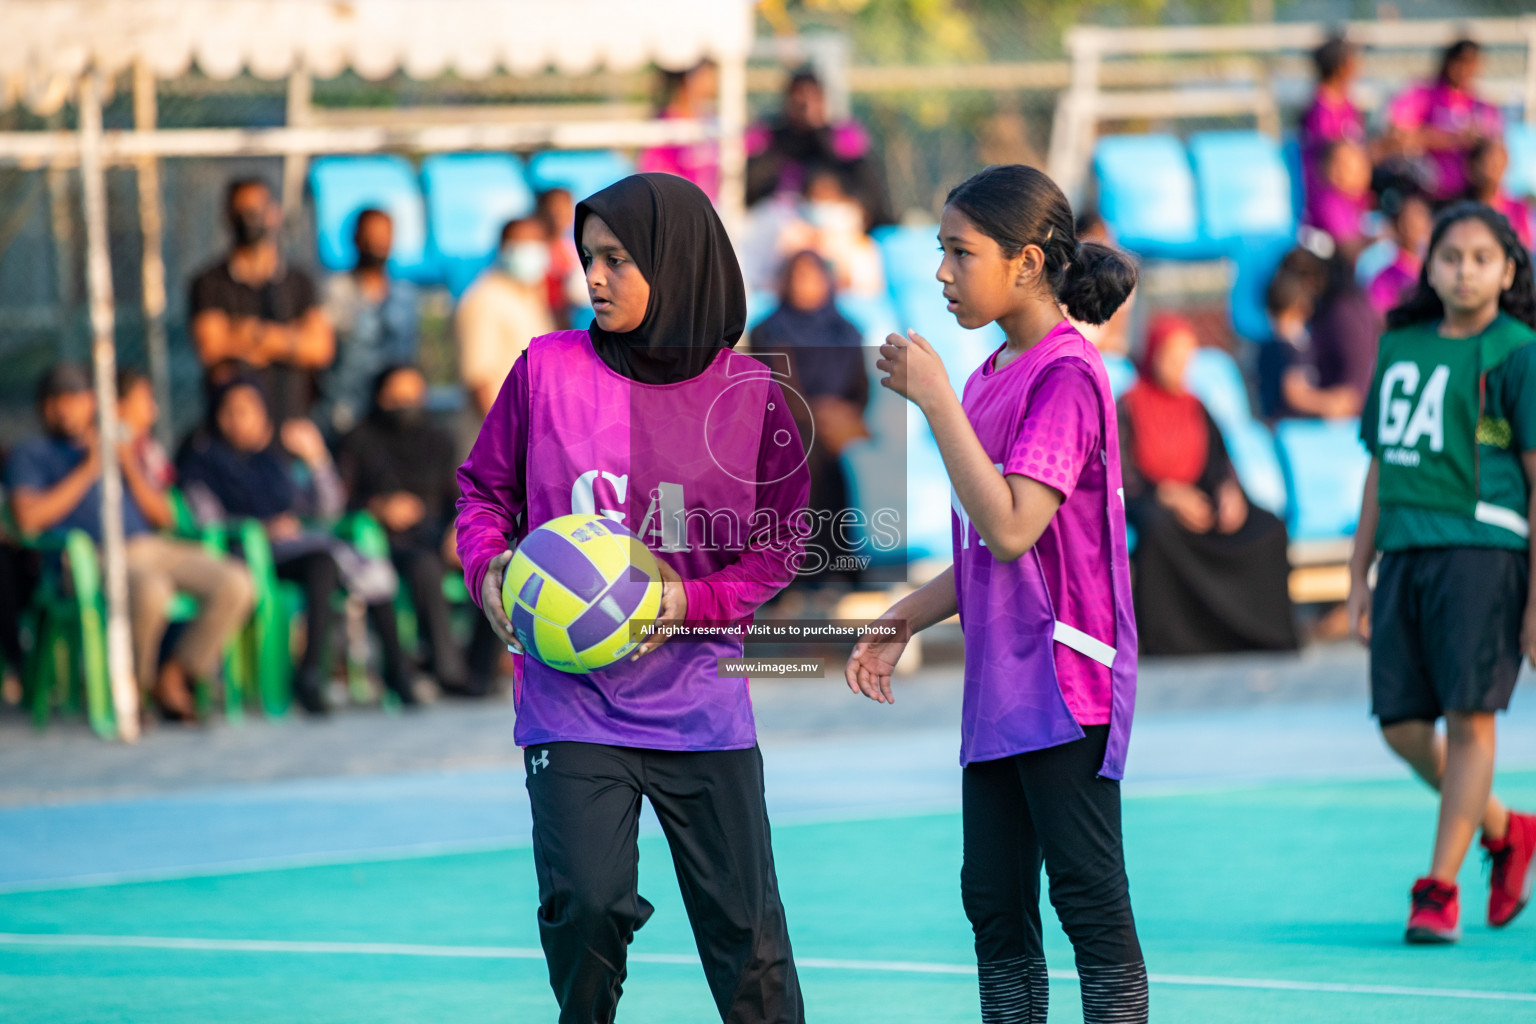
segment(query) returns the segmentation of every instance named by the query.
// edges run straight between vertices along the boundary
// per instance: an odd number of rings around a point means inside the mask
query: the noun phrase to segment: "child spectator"
[[[1382,210],[1390,219],[1397,251],[1394,260],[1373,278],[1368,289],[1368,298],[1379,315],[1384,316],[1405,297],[1405,292],[1416,286],[1433,221],[1428,201],[1421,192],[1411,189],[1390,189],[1382,194]]]
[[[1331,36],[1312,53],[1318,80],[1312,103],[1303,116],[1299,130],[1304,192],[1309,203],[1324,182],[1323,168],[1327,151],[1337,142],[1345,141],[1363,145],[1366,141],[1364,120],[1350,97],[1350,90],[1359,70],[1359,50],[1341,35]]]
[[[1292,270],[1280,269],[1272,280],[1266,292],[1266,308],[1272,336],[1260,345],[1258,355],[1258,387],[1262,417],[1269,421],[1297,417],[1342,417],[1358,414],[1360,407],[1360,397],[1348,387],[1318,388],[1316,370],[1312,361],[1310,333],[1307,325],[1312,315],[1315,292],[1304,276]]]
[[[1360,143],[1347,139],[1340,139],[1325,145],[1319,158],[1319,172],[1315,187],[1307,193],[1303,222],[1328,234],[1339,250],[1355,253],[1361,248],[1364,235],[1363,219],[1372,207],[1370,159],[1365,149]]]

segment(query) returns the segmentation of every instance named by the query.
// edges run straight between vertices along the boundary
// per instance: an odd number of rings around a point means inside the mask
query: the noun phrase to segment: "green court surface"
[[[538,949],[534,871],[527,848],[0,894],[0,1020],[30,1024],[317,1022],[546,1022],[556,1018]],[[1481,922],[1486,883],[1474,851],[1462,876],[1464,941],[1451,948],[1408,948],[1400,941],[1409,885],[1426,864],[1435,815],[1431,796],[1405,779],[1180,792],[1127,798],[1125,818],[1133,897],[1152,978],[1152,1019],[1165,1022],[1459,1022],[1536,1020],[1536,912],[1498,933]],[[968,928],[959,903],[960,822],[957,814],[779,826],[774,843],[811,1022],[958,1022],[979,1020]],[[717,1020],[696,960],[663,840],[642,839],[642,891],[658,911],[637,937],[619,1020],[627,1024],[682,1024]],[[1051,925],[1052,1021],[1081,1020],[1069,948]],[[1516,805],[1536,806],[1536,771],[1501,775],[1499,787]]]

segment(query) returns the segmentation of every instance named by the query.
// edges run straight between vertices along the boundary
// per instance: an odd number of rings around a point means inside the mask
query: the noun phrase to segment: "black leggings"
[[[762,760],[758,749],[694,752],[669,752],[573,742],[534,744],[524,751],[533,823],[533,847],[539,892],[538,926],[552,985],[560,1006],[559,1024],[612,1024],[626,973],[627,946],[654,909],[637,891],[637,833],[642,794],[650,799],[669,843],[684,903],[720,1018],[730,1024],[804,1024],[804,1010],[775,873],[764,797]]]
[[[321,658],[327,649],[337,617],[332,613],[332,598],[340,585],[340,570],[334,558],[326,551],[315,551],[278,562],[275,570],[279,578],[300,584],[305,591],[306,617],[306,644],[298,669],[307,678],[317,679],[321,670]],[[387,686],[397,694],[406,691],[409,685],[392,601],[386,600],[367,605],[367,618],[380,641],[383,659],[382,674]]]
[[[1085,727],[1085,738],[1042,750],[968,765],[963,772],[964,857],[961,880],[963,904],[974,931],[984,1024],[1034,1024],[1045,1021],[1048,993],[1039,904],[1042,861],[1049,879],[1049,897],[1074,948],[1082,990],[1084,1019],[1090,1023],[1147,1021],[1146,973],[1132,913],[1123,855],[1119,783],[1096,775],[1105,755],[1108,725]]]

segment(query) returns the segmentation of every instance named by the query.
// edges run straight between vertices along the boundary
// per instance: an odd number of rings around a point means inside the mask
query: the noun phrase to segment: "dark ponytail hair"
[[[1067,199],[1052,179],[1038,169],[1020,164],[992,165],[950,190],[945,202],[963,214],[982,232],[996,241],[1007,259],[1016,259],[1028,245],[1038,246],[1044,254],[1044,277],[1053,295],[1075,320],[1094,325],[1105,323],[1127,299],[1137,282],[1137,266],[1128,254],[1105,244],[1077,240],[1073,214]]]
[[[1445,314],[1443,301],[1429,284],[1429,272],[1434,253],[1448,230],[1455,224],[1476,219],[1486,225],[1515,267],[1514,283],[1499,296],[1499,307],[1504,313],[1536,329],[1536,279],[1533,279],[1532,255],[1522,244],[1505,216],[1486,205],[1470,201],[1462,201],[1445,208],[1436,219],[1415,292],[1387,314],[1387,326],[1392,329],[1441,320]]]

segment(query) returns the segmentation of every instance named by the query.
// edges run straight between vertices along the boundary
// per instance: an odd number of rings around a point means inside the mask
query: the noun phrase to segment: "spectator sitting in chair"
[[[333,327],[320,305],[314,282],[300,269],[290,266],[280,253],[276,236],[281,220],[280,210],[265,182],[248,177],[229,184],[224,211],[234,238],[230,254],[198,275],[191,286],[190,329],[195,348],[205,369],[235,359],[252,367],[271,400],[271,413],[278,422],[309,415],[314,401],[316,373],[330,366],[336,353]]]
[[[1385,190],[1381,200],[1382,211],[1389,219],[1396,248],[1395,260],[1373,276],[1367,291],[1372,307],[1382,317],[1406,298],[1409,291],[1417,286],[1421,268],[1433,224],[1433,213],[1427,200],[1422,193],[1406,185],[1399,185]]]
[[[1341,417],[1358,415],[1362,404],[1360,396],[1347,385],[1324,389],[1317,386],[1317,372],[1312,359],[1309,321],[1312,315],[1314,295],[1311,283],[1301,274],[1288,268],[1280,268],[1266,290],[1266,309],[1272,337],[1260,345],[1258,356],[1258,388],[1262,417],[1268,421],[1298,417]]]
[[[324,309],[336,329],[336,358],[321,380],[322,399],[317,419],[325,434],[334,441],[358,425],[368,412],[373,384],[384,367],[417,360],[420,308],[418,294],[412,282],[394,279],[386,269],[393,242],[393,222],[387,213],[377,208],[366,208],[357,215],[354,234],[358,262],[350,272],[330,276],[325,285]]]
[[[187,499],[200,522],[245,518],[258,519],[266,528],[278,577],[302,585],[306,597],[306,642],[294,679],[295,698],[312,715],[327,712],[322,681],[322,658],[336,631],[331,598],[341,586],[366,604],[368,617],[382,645],[384,682],[405,705],[417,703],[406,672],[393,607],[397,579],[389,563],[367,558],[325,529],[306,525],[305,519],[333,520],[346,506],[342,485],[318,429],[308,420],[292,419],[275,428],[256,379],[240,374],[213,391],[205,430],[183,449],[178,468]]]
[[[424,404],[426,381],[418,367],[404,364],[386,368],[376,379],[369,415],[340,444],[338,462],[352,509],[367,509],[387,531],[392,561],[409,589],[416,612],[423,649],[422,659],[443,690],[451,694],[480,696],[487,692],[489,671],[472,676],[451,630],[450,609],[442,589],[447,566],[459,567],[453,527],[458,488],[453,440],[448,432],[429,421]],[[483,650],[481,660],[493,664],[499,651],[492,633],[488,656]]]
[[[211,554],[196,542],[175,539],[155,532],[171,525],[172,513],[164,487],[147,473],[138,451],[143,431],[155,421],[152,395],[147,413],[141,413],[115,442],[123,481],[122,513],[128,576],[129,610],[137,679],[169,719],[189,720],[196,716],[189,683],[214,677],[225,644],[246,620],[252,607],[253,589],[248,573],[238,564]],[[101,445],[96,419],[97,405],[89,374],[74,364],[58,364],[45,375],[37,395],[45,435],[17,446],[6,465],[6,481],[11,493],[11,510],[18,529],[25,535],[58,536],[77,527],[101,543]],[[169,604],[179,590],[195,596],[199,611],[164,665],[158,662]]]
[[[1165,314],[1153,319],[1139,366],[1139,380],[1119,401],[1119,428],[1127,519],[1137,531],[1133,594],[1142,654],[1192,654],[1247,650],[1294,650],[1298,643],[1288,588],[1287,534],[1283,523],[1265,510],[1249,506],[1217,426],[1199,399],[1184,389],[1184,374],[1199,340],[1181,317]]]

